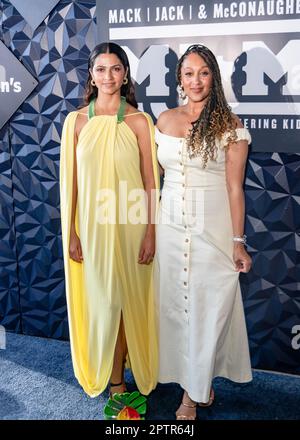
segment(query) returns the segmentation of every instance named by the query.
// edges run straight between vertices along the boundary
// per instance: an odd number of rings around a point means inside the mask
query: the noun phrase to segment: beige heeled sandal
[[[176,416],[176,420],[196,420],[196,414],[195,412],[195,417],[182,414],[178,414],[178,410],[177,409]],[[188,408],[195,408],[197,407],[197,403],[191,404],[184,403],[182,400],[181,405],[182,405]]]

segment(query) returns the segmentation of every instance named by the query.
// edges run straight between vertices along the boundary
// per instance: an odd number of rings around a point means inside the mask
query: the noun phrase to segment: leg
[[[123,319],[121,315],[119,330],[115,348],[113,367],[111,376],[110,381],[111,381],[110,392],[113,393],[121,393],[126,390],[126,386],[124,382],[124,366],[127,353],[127,346],[125,333]]]
[[[176,412],[176,419],[179,420],[195,420],[196,418],[196,411],[197,403],[190,399],[189,395],[185,390],[184,392],[182,400],[182,401],[179,407]]]

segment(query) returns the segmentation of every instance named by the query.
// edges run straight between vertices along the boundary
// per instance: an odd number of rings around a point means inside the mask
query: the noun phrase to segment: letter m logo
[[[242,96],[257,95],[267,96],[269,94],[268,87],[264,81],[264,75],[267,75],[275,84],[284,76],[286,76],[286,81],[282,88],[282,95],[291,96],[300,95],[300,62],[299,58],[300,50],[300,40],[290,40],[276,55],[268,48],[264,42],[258,41],[244,42],[243,49],[247,54],[247,63],[243,70],[247,76],[247,81],[242,88]]]

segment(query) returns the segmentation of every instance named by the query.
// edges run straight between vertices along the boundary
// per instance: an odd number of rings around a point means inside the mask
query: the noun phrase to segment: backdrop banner
[[[33,90],[34,90],[38,83],[34,77],[30,73],[16,57],[11,52],[0,40],[0,130],[3,126],[15,112]]]
[[[163,110],[177,106],[177,94],[175,78],[175,68],[178,58],[190,44],[198,43],[208,46],[217,57],[221,70],[226,97],[234,112],[238,114],[245,126],[250,130],[252,137],[252,151],[269,152],[300,152],[300,0],[242,1],[234,2],[226,0],[222,2],[213,1],[147,0],[117,0],[107,1],[97,0],[98,42],[110,40],[120,44],[128,54],[139,100],[142,108],[156,118]]]

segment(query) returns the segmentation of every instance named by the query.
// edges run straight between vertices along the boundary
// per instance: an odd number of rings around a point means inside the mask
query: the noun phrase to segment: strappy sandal
[[[176,420],[196,420],[196,414],[195,412],[195,417],[182,414],[177,414],[177,411],[176,414]],[[188,408],[195,408],[197,407],[197,403],[191,404],[184,403],[182,400],[181,405],[182,405]]]
[[[214,401],[215,396],[214,391],[213,387],[212,389],[211,387],[210,396],[208,402],[205,403],[201,402],[198,403],[198,406],[203,407],[208,407],[212,405]]]
[[[122,382],[115,384],[117,383],[114,383],[110,382],[110,387],[109,394],[110,398],[112,398],[114,394],[121,394],[127,392],[126,385],[123,381]],[[122,385],[124,386],[124,390],[120,393],[116,392],[112,392],[112,388],[115,387],[120,387]]]

